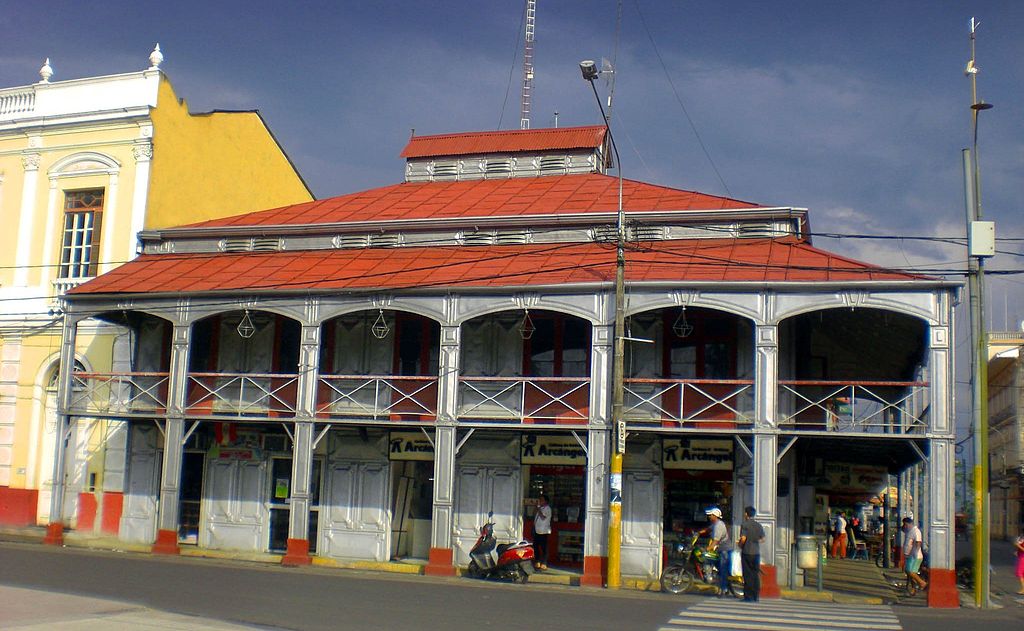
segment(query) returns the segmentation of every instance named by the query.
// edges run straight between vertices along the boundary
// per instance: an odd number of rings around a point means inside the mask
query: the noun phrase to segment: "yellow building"
[[[0,354],[0,525],[44,524],[48,519],[54,462],[55,388],[61,340],[61,314],[56,301],[65,291],[136,256],[138,232],[312,200],[311,192],[256,110],[192,114],[160,68],[163,58],[158,45],[149,57],[150,67],[138,72],[53,82],[49,59],[39,71],[41,81],[31,85],[0,89]],[[125,481],[126,432],[120,422],[82,422],[68,438],[66,522],[81,530],[118,531]],[[134,341],[128,329],[97,321],[85,330],[77,361],[86,372],[101,373],[127,369]]]

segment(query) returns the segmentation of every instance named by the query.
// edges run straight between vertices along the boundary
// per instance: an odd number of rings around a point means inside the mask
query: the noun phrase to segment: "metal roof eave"
[[[237,299],[240,295],[251,298],[256,295],[272,299],[278,297],[373,294],[383,291],[416,294],[438,294],[461,293],[494,294],[524,291],[557,291],[568,293],[607,291],[613,287],[614,280],[603,282],[564,284],[530,284],[493,286],[447,285],[432,287],[418,287],[398,288],[390,287],[315,289],[308,288],[255,290],[251,289],[225,289],[191,293],[175,292],[159,292],[68,294],[62,297],[70,313],[77,311],[70,305],[90,302],[113,301],[119,306],[126,300],[151,300],[155,301],[188,297],[215,298],[221,296]],[[644,281],[627,282],[627,286],[637,288],[705,288],[710,287],[741,290],[805,291],[809,288],[831,291],[855,288],[943,290],[957,290],[963,284],[950,281],[925,279],[906,280],[830,281],[726,281],[692,281],[688,282]]]
[[[145,241],[160,241],[178,239],[242,236],[293,235],[308,235],[322,233],[357,232],[474,226],[535,226],[539,223],[558,225],[570,225],[615,223],[617,211],[603,211],[595,213],[578,213],[456,217],[325,223],[319,224],[289,224],[183,227],[146,230],[139,233],[139,239]],[[783,207],[759,207],[753,208],[656,211],[627,210],[625,214],[631,219],[646,222],[675,220],[690,223],[712,219],[720,220],[727,219],[806,218],[808,212],[806,208]]]

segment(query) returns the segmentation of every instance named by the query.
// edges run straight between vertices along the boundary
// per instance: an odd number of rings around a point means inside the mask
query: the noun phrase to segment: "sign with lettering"
[[[528,434],[521,437],[521,464],[551,465],[586,465],[586,452],[573,435],[538,435]]]
[[[389,459],[394,460],[407,460],[430,461],[434,460],[434,447],[429,437],[421,431],[411,432],[400,432],[392,431],[389,436]]]
[[[733,469],[734,451],[733,439],[726,439],[664,438],[662,442],[663,460],[663,469],[708,470],[729,470]]]

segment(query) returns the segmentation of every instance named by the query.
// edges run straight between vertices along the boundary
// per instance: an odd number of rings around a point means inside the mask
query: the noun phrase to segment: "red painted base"
[[[777,567],[773,565],[767,565],[761,564],[761,584],[760,597],[767,598],[781,598],[781,590],[778,583],[777,576]]]
[[[956,584],[956,575],[954,569],[945,569],[931,568],[929,571],[928,606],[934,608],[958,608],[960,604],[959,595]]]
[[[119,492],[104,492],[102,499],[102,505],[103,509],[100,527],[102,533],[111,535],[115,535],[119,534],[120,522],[123,510],[123,493]]]
[[[424,569],[424,574],[434,576],[456,576],[456,570],[453,563],[453,550],[449,548],[430,548],[428,562]]]
[[[178,543],[177,531],[171,530],[159,530],[157,534],[157,538],[151,550],[154,554],[159,554],[176,555],[180,554],[180,549]]]
[[[64,544],[63,534],[63,524],[59,522],[48,524],[46,531],[46,534],[43,539],[43,544],[50,545],[60,546]]]
[[[0,525],[20,527],[25,526],[33,526],[36,522],[36,511],[38,503],[38,491],[33,489],[21,489],[6,487],[0,487]]]
[[[583,573],[580,579],[580,586],[603,587],[605,584],[605,578],[607,575],[607,557],[599,556],[585,556],[583,560]]]
[[[310,565],[312,561],[309,551],[309,541],[304,539],[294,539],[288,538],[286,553],[282,559],[281,564],[285,566],[301,566]]]
[[[78,512],[76,526],[76,530],[84,532],[90,532],[94,530],[98,509],[97,499],[95,493],[79,493],[78,504]]]

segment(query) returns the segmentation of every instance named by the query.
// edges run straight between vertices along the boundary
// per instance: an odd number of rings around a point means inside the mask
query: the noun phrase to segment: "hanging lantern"
[[[689,323],[686,317],[686,307],[684,306],[672,327],[675,334],[681,338],[686,338],[691,335],[694,329],[693,325]]]
[[[528,309],[524,309],[524,317],[520,326],[519,331],[522,339],[527,340],[531,338],[536,329],[535,325],[530,317]]]
[[[248,309],[246,309],[243,316],[236,329],[239,335],[244,339],[251,339],[257,330],[250,317]]]
[[[376,339],[382,340],[387,337],[391,330],[384,316],[382,308],[381,310],[380,308],[378,317],[371,327],[371,332]]]

